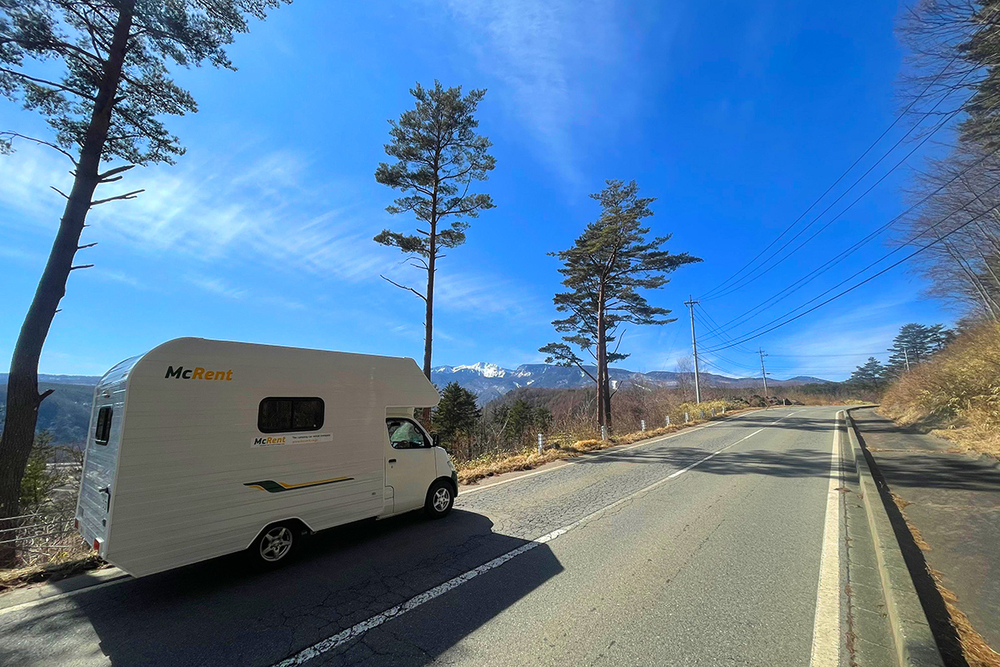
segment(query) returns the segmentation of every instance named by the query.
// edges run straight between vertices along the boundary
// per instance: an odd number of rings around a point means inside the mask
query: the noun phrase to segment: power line
[[[919,248],[905,257],[841,292],[809,309],[759,333],[745,336],[734,344],[739,344],[757,338],[800,318],[837,299],[878,277],[952,235],[986,215],[989,211],[985,211],[940,237]],[[902,248],[897,248],[840,283],[840,285],[882,261]],[[726,349],[734,345],[729,344],[705,352],[711,353],[721,349]],[[982,194],[1000,186],[1000,181],[988,190]],[[937,223],[939,224],[952,215],[946,217]],[[822,296],[821,294],[803,306]],[[836,286],[823,294],[827,293],[838,286]]]
[[[838,220],[862,199],[866,196],[915,153],[925,143],[937,132],[945,126],[959,111],[954,111],[947,115],[902,158],[851,203],[799,245],[777,261],[766,268],[761,264],[757,269],[764,269],[751,277],[750,273],[739,282],[731,286],[726,290],[711,297],[701,297],[706,300],[721,298],[747,286],[767,274],[786,260]],[[804,227],[768,258],[765,263],[772,259],[805,232],[814,224],[856,185],[870,173],[881,161],[881,159],[867,171],[847,190],[811,222]],[[883,157],[888,156],[908,135],[904,135]]]
[[[851,172],[899,122],[910,110],[930,89],[951,66],[959,56],[955,55],[922,91],[918,96],[913,99],[893,121],[839,177],[801,214],[761,251],[735,273],[720,284],[708,291],[702,298],[706,299],[711,298],[713,294],[731,282],[765,253],[797,224]],[[927,111],[920,120],[914,124],[914,128],[931,113]],[[879,161],[891,152],[896,147],[894,146]],[[913,127],[904,137],[912,132]],[[850,191],[849,187],[844,194]],[[940,99],[935,108],[940,103]]]
[[[872,356],[876,354],[884,354],[887,350],[876,352],[862,352],[847,354],[829,354],[813,355],[814,354],[803,355],[768,354],[770,355],[768,356],[786,358],[816,358],[839,357],[855,357],[865,355]]]
[[[698,304],[699,309],[705,317],[709,320],[710,324],[703,321],[702,322],[709,331],[709,337],[720,337],[724,340],[733,341],[733,337],[726,334],[722,331],[720,326],[702,306]],[[746,348],[740,347],[740,350],[748,354],[753,352]]]
[[[867,244],[898,221],[923,204],[970,171],[992,157],[1000,151],[998,147],[961,171],[954,175],[951,179],[944,183],[902,212],[854,244],[815,269],[806,274],[756,306],[744,312],[721,326],[723,332],[731,330],[740,324],[751,319],[754,313],[758,313],[778,303],[808,284]],[[924,234],[919,234],[909,240],[905,245],[910,243]]]

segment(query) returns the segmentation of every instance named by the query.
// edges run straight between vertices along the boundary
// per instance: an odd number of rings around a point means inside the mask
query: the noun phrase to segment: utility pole
[[[904,346],[903,348],[906,371],[909,372],[910,370],[910,364],[909,364],[907,348]]]
[[[698,356],[696,340],[694,313],[693,309],[699,302],[693,300],[693,296],[689,295],[689,300],[684,304],[689,307],[690,311],[691,328],[694,363],[694,374],[696,398],[696,403],[701,403],[701,399],[699,375]]]
[[[763,384],[764,388],[765,400],[766,402],[767,398],[768,392],[766,380],[766,372],[764,362],[764,357],[767,356],[763,351],[762,348],[759,348],[759,352],[761,364]]]

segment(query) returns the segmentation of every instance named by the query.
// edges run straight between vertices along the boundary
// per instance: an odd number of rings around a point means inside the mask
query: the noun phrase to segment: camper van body
[[[142,576],[248,548],[268,525],[289,521],[311,532],[370,517],[384,517],[424,507],[432,484],[447,482],[454,498],[458,482],[448,456],[415,421],[405,427],[417,440],[410,449],[389,441],[387,418],[396,425],[412,419],[414,409],[435,406],[439,393],[411,359],[185,338],[166,342],[146,354],[123,361],[107,373],[96,386],[76,516],[81,534],[106,559],[132,575]]]

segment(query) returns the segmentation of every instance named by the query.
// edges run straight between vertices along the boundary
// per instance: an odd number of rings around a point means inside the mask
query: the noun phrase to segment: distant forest
[[[41,382],[39,386],[42,392],[52,388],[53,392],[40,404],[37,427],[37,431],[47,430],[52,434],[52,445],[83,444],[89,424],[91,406],[94,390],[94,386],[67,384],[52,384]],[[3,424],[3,412],[6,401],[7,386],[4,384],[0,386],[0,424]]]

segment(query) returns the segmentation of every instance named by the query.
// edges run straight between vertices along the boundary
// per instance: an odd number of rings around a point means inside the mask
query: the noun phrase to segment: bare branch
[[[5,136],[13,138],[19,138],[49,147],[63,154],[73,162],[74,166],[78,166],[76,161],[71,154],[57,145],[50,142],[10,131],[0,132],[0,136]]]
[[[52,87],[52,88],[73,94],[96,103],[96,98],[82,91],[71,88],[58,83],[35,77],[30,76],[18,71],[0,67],[0,71],[32,82]]]
[[[68,195],[67,195],[57,188],[53,186],[50,186],[51,190],[52,189],[62,196],[66,199],[68,200],[69,199]]]
[[[427,298],[422,294],[416,290],[410,287],[402,285],[393,281],[385,276],[380,274],[380,277],[388,282],[393,285],[401,289],[411,292],[426,302]]]
[[[91,268],[95,266],[94,264],[85,264],[87,265],[82,265],[72,266],[70,269],[71,271],[80,269],[84,269]]]
[[[137,195],[145,191],[143,188],[138,190],[115,196],[99,200],[95,200],[90,203],[91,207],[117,200],[128,200],[136,198]]]
[[[98,175],[98,180],[101,182],[110,182],[110,178],[133,168],[137,165],[131,164],[133,165],[126,165],[115,168]],[[119,180],[118,178],[113,180]]]
[[[76,247],[78,251],[79,250],[90,248],[95,246],[99,243],[95,242],[92,243]]]

